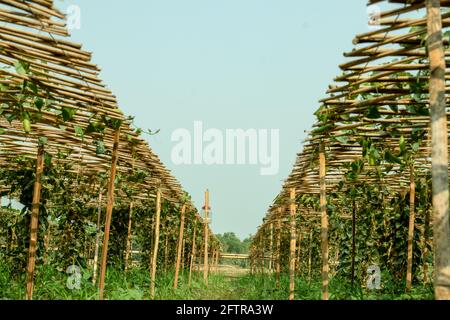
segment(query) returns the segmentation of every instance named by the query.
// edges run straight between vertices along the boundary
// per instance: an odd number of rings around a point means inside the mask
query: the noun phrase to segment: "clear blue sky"
[[[338,65],[344,61],[342,53],[352,48],[351,41],[355,34],[367,31],[366,0],[326,1],[282,0],[133,0],[126,1],[88,0],[66,0],[57,2],[61,10],[74,3],[81,7],[81,30],[72,31],[74,40],[83,44],[83,48],[94,53],[94,62],[101,66],[103,79],[117,96],[122,110],[127,114],[136,116],[137,125],[144,128],[161,129],[160,135],[148,138],[151,146],[190,194],[198,207],[202,206],[204,189],[210,188],[213,213],[212,231],[219,233],[231,231],[242,237],[254,232],[291,169],[305,137],[305,130],[309,130],[314,120],[313,114],[333,77],[339,74]],[[258,166],[175,166],[171,160],[171,151],[174,144],[170,139],[172,132],[180,127],[192,130],[195,120],[202,120],[206,128],[231,129],[280,129],[280,173],[274,176],[260,176]]]

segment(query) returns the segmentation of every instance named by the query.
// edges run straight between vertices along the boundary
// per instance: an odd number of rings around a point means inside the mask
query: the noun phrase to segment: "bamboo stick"
[[[355,269],[356,249],[356,203],[355,199],[353,199],[352,204],[352,240],[351,267],[351,284],[352,288],[354,287],[355,273]]]
[[[205,211],[204,232],[204,272],[203,277],[206,285],[208,285],[208,236],[209,238],[208,231],[208,223],[209,225],[208,220],[209,200],[209,190],[206,190],[205,195]]]
[[[102,204],[102,190],[100,190],[98,198],[97,222],[97,223],[95,247],[94,256],[93,274],[92,283],[95,285],[97,281],[98,269],[99,245],[100,247],[100,226],[101,222]]]
[[[195,223],[194,228],[192,242],[191,256],[190,260],[189,273],[188,285],[191,286],[192,277],[192,273],[194,265],[196,258],[196,235],[197,227]]]
[[[177,289],[178,285],[179,270],[181,261],[182,248],[182,244],[184,239],[184,232],[185,214],[186,206],[184,203],[181,209],[181,211],[180,226],[178,244],[177,257],[175,269],[174,288],[175,289]]]
[[[322,216],[321,217],[321,236],[322,258],[322,280],[323,284],[322,293],[322,300],[329,300],[328,285],[328,275],[329,271],[328,256],[328,219],[327,210],[326,187],[326,170],[325,149],[322,143],[320,147],[319,161],[320,169],[319,167],[320,175],[320,207]]]
[[[312,230],[310,230],[308,247],[308,282],[311,283],[312,273]]]
[[[156,209],[156,213],[155,230],[153,250],[152,261],[151,272],[151,276],[150,299],[154,300],[155,295],[155,284],[157,264],[158,248],[159,244],[160,232],[160,225],[161,203],[161,193],[160,189],[157,190]]]
[[[415,186],[414,171],[414,167],[412,164],[410,167],[410,205],[409,212],[410,210],[409,222],[408,239],[407,262],[406,290],[408,293],[411,289],[412,283],[412,276],[413,254],[413,243],[414,239],[415,219]]]
[[[102,260],[100,272],[99,293],[99,297],[102,301],[104,297],[104,283],[106,274],[108,245],[110,232],[110,228],[113,208],[114,204],[115,188],[115,182],[117,166],[120,134],[120,129],[116,129],[114,136],[114,142],[112,156],[111,170],[108,185],[108,194],[106,211],[105,226],[104,237],[102,249]]]
[[[281,263],[281,222],[282,208],[280,207],[279,206],[278,211],[277,227],[276,244],[276,272],[276,286],[279,290],[281,284],[280,283]]]
[[[274,258],[273,251],[273,235],[274,237],[273,230],[273,223],[270,223],[270,244],[269,242],[270,248],[270,257],[269,264],[268,269],[269,267],[269,273],[272,274],[273,270],[273,256]]]
[[[36,175],[33,190],[32,210],[31,214],[30,237],[27,271],[27,289],[26,300],[33,300],[34,275],[35,267],[35,261],[37,241],[38,233],[39,215],[41,198],[41,189],[42,187],[41,180],[44,168],[44,146],[40,145],[38,148],[36,166]]]
[[[431,74],[429,87],[430,91],[430,98],[432,138],[432,168],[433,190],[433,218],[435,257],[435,296],[437,300],[450,300],[450,247],[449,214],[448,210],[449,206],[448,165],[448,136],[445,94],[445,72],[446,68],[443,42],[440,0],[427,0],[427,5],[428,47]]]
[[[289,288],[290,288],[289,300],[294,300],[295,296],[295,262],[296,254],[295,256],[296,250],[296,206],[295,202],[296,196],[296,192],[295,188],[291,188],[290,193],[290,251],[290,261],[289,265],[290,277],[290,284]]]
[[[127,238],[125,254],[125,272],[127,272],[129,268],[130,253],[132,248],[132,225],[133,205],[133,201],[131,201],[129,205],[129,216],[128,223]]]

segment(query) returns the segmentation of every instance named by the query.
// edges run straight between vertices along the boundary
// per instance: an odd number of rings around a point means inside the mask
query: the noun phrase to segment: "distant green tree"
[[[250,244],[251,242],[251,236],[242,241],[237,237],[235,233],[231,232],[227,232],[222,235],[221,234],[217,235],[217,237],[222,244],[223,248],[223,252],[230,253],[238,253],[236,254],[248,253]]]

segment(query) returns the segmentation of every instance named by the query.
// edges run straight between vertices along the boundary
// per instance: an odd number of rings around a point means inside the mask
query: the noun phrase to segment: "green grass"
[[[69,289],[66,284],[70,275],[48,266],[37,266],[33,296],[33,300],[93,300],[98,299],[98,289],[92,282],[92,270],[81,269],[80,289]],[[193,273],[191,286],[188,285],[188,273],[180,274],[178,289],[173,289],[174,271],[158,272],[155,287],[155,300],[185,300],[220,299],[228,284],[227,280],[223,276],[211,274],[209,280],[209,286],[204,285],[203,274]],[[131,270],[127,273],[113,268],[108,268],[105,280],[105,286],[104,295],[107,300],[150,300],[150,273],[146,270],[136,268]],[[0,269],[0,299],[17,300],[25,299],[26,279],[25,273],[15,277],[12,270],[3,265]]]
[[[156,290],[156,299],[161,300],[287,300],[289,293],[289,276],[281,275],[280,288],[276,289],[276,282],[273,275],[247,275],[235,278],[227,277],[215,274],[210,275],[208,287],[204,283],[202,274],[193,274],[191,286],[188,285],[188,277],[187,272],[181,274],[178,289],[173,289],[174,271],[157,273]],[[67,286],[67,280],[70,275],[66,274],[64,269],[59,271],[49,266],[38,266],[36,270],[36,277],[34,291],[34,300],[93,300],[98,299],[98,288],[92,284],[92,270],[81,269],[81,275],[80,290],[70,290]],[[330,300],[416,300],[433,299],[433,288],[429,285],[425,286],[418,284],[414,285],[410,294],[404,294],[404,283],[397,283],[386,277],[381,290],[372,291],[356,286],[353,290],[348,280],[340,278],[332,278],[329,285]],[[148,300],[150,295],[150,278],[148,270],[138,269],[132,269],[128,273],[112,268],[108,268],[105,283],[105,299],[112,300]],[[15,276],[13,271],[4,265],[0,265],[0,299],[10,299],[19,300],[25,297],[26,284],[25,273]],[[296,299],[305,300],[321,300],[321,278],[314,279],[311,283],[301,278],[296,280]]]
[[[331,278],[329,288],[330,300],[430,300],[434,299],[433,289],[431,285],[414,285],[410,293],[406,294],[404,283],[396,283],[388,278],[380,290],[369,290],[355,284],[353,289],[349,280],[341,278]],[[282,275],[280,281],[280,288],[277,290],[275,277],[270,275],[248,275],[237,279],[234,285],[242,292],[242,299],[253,300],[286,300],[289,296],[289,277],[286,275]],[[295,286],[295,298],[301,300],[320,300],[322,297],[322,286],[321,279],[317,278],[310,282],[301,278],[297,278]]]

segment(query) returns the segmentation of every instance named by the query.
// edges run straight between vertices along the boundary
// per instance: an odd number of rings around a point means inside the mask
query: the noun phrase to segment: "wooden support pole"
[[[445,53],[443,44],[442,23],[440,0],[427,0],[428,49],[430,64],[430,70],[429,95],[431,114],[432,148],[432,172],[433,194],[433,221],[434,235],[435,279],[434,285],[435,289],[435,298],[439,300],[450,300],[450,246],[449,207],[448,150],[448,133],[446,107],[446,98],[445,94],[446,88],[445,74],[446,70]]]
[[[355,269],[356,249],[356,203],[355,199],[353,199],[352,204],[352,243],[351,264],[351,284],[352,288],[354,287],[355,275]]]
[[[414,167],[415,166],[411,165],[410,170],[410,206],[409,210],[410,214],[409,219],[408,242],[407,257],[407,266],[406,287],[406,291],[410,292],[412,284],[412,275],[413,253],[414,230],[415,228],[415,186],[414,171]]]
[[[219,267],[219,263],[220,251],[218,248],[217,251],[215,265],[216,272],[218,272]]]
[[[133,201],[131,201],[129,205],[129,217],[127,234],[127,238],[125,254],[125,272],[127,272],[129,267],[130,258],[132,247],[132,226],[133,206]],[[132,152],[131,152],[133,157],[132,162],[132,170],[134,173],[135,163],[135,151],[133,146],[132,148]]]
[[[163,269],[166,273],[167,272],[168,264],[168,256],[169,238],[169,231],[167,227],[167,231],[165,235],[164,248],[164,262]],[[163,226],[166,226],[167,222],[167,219],[163,224]]]
[[[132,248],[132,224],[133,206],[133,202],[130,202],[129,209],[129,218],[128,225],[127,240],[125,254],[125,272],[127,272],[129,268],[130,257]]]
[[[107,264],[108,243],[109,241],[111,220],[112,218],[112,213],[114,205],[115,185],[116,172],[117,170],[118,153],[120,137],[120,129],[116,129],[114,136],[114,142],[113,147],[111,168],[108,186],[107,204],[106,211],[105,223],[104,238],[102,249],[102,260],[100,272],[99,287],[99,296],[102,301],[104,297],[104,288],[106,272]]]
[[[184,275],[185,265],[185,250],[186,240],[187,239],[183,238],[182,248],[181,263],[180,267],[182,271],[182,275]]]
[[[268,269],[269,269],[269,273],[272,274],[273,270],[273,257],[274,259],[273,250],[273,222],[271,222],[270,225],[270,238],[269,242],[270,254],[269,264]]]
[[[282,233],[281,227],[281,223],[282,207],[279,207],[278,210],[277,228],[276,241],[276,286],[279,290],[280,286],[280,282],[281,264],[281,231]]]
[[[209,227],[208,229],[209,223],[208,219],[209,203],[209,190],[206,190],[205,195],[205,211],[204,232],[204,280],[206,285],[208,285],[208,241],[209,233],[208,235]]]
[[[308,282],[311,283],[312,275],[312,234],[312,230],[310,230],[309,239],[308,247],[309,245],[308,254]]]
[[[33,190],[32,209],[31,213],[30,236],[27,270],[27,287],[26,300],[33,300],[34,275],[35,267],[35,262],[37,243],[38,234],[39,216],[41,197],[41,191],[42,185],[41,181],[44,168],[44,146],[39,144],[37,155],[36,169],[36,173],[34,185]]]
[[[320,166],[319,170],[320,180],[320,199],[321,221],[321,238],[322,260],[322,279],[323,283],[322,294],[322,300],[329,300],[328,286],[329,278],[329,268],[328,257],[329,253],[328,244],[328,219],[327,210],[326,187],[326,168],[325,149],[323,145],[320,146],[319,162]]]
[[[153,300],[155,296],[155,284],[157,265],[157,260],[159,243],[160,233],[160,226],[161,204],[161,191],[158,187],[156,201],[156,210],[155,231],[153,249],[152,261],[151,270],[151,279],[150,294],[150,298]]]
[[[296,249],[296,242],[297,238],[296,233],[296,205],[295,201],[296,197],[296,192],[295,188],[291,188],[290,193],[290,251],[289,262],[290,280],[290,284],[289,288],[290,288],[289,300],[294,300],[295,296],[295,271]]]
[[[184,237],[184,232],[185,214],[186,206],[184,203],[181,209],[180,225],[179,234],[177,253],[177,257],[175,269],[174,288],[175,289],[177,289],[178,285],[179,271],[181,262],[182,248]]]
[[[197,228],[195,223],[194,228],[192,242],[191,255],[190,259],[189,274],[188,284],[189,286],[191,285],[192,277],[192,273],[194,265],[196,258],[196,234]]]
[[[429,282],[428,271],[428,264],[429,252],[428,248],[430,228],[430,212],[429,208],[425,208],[425,221],[423,241],[424,241],[423,260],[424,260],[423,271],[424,275],[423,280],[424,284],[427,284]]]
[[[98,204],[97,220],[96,239],[94,253],[93,277],[92,282],[95,286],[97,280],[97,276],[99,250],[100,242],[100,226],[101,222],[102,204],[102,191],[101,189],[99,193]]]
[[[264,234],[264,229],[262,229],[260,235],[260,243],[259,258],[259,262],[260,270],[261,274],[264,274],[265,270],[264,251],[265,251]]]
[[[298,239],[297,248],[296,265],[296,270],[297,274],[300,274],[301,254],[301,246],[303,239],[303,234],[300,232],[298,232]]]

